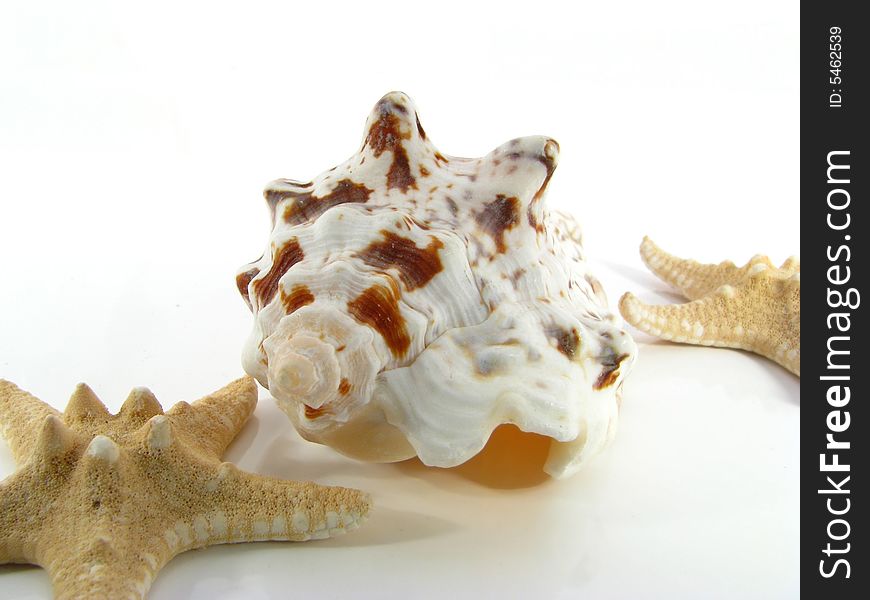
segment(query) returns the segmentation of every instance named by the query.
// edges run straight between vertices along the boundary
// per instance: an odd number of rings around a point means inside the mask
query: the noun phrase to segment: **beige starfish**
[[[645,304],[628,292],[620,300],[620,311],[626,320],[640,330],[665,339],[686,343],[746,349],[775,361],[796,375],[800,376],[800,263],[796,257],[788,258],[778,270],[766,256],[756,255],[741,269],[728,260],[715,266],[678,258],[666,253],[645,236],[640,249],[641,257],[648,268],[660,278],[675,287],[692,302],[680,305],[653,306]]]
[[[57,598],[143,598],[158,570],[179,552],[215,544],[268,540],[304,540],[328,537],[356,527],[369,510],[368,496],[355,490],[270,478],[244,472],[229,463],[222,463],[219,458],[253,412],[257,401],[256,383],[247,376],[192,404],[180,402],[165,414],[153,394],[145,388],[133,389],[117,416],[113,416],[84,383],[76,388],[63,415],[8,381],[0,380],[0,427],[20,468],[0,483],[0,563],[34,563],[48,570]]]

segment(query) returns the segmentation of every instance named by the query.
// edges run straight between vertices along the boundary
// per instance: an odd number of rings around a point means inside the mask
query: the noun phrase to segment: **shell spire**
[[[481,158],[463,158],[440,153],[422,126],[415,106],[405,93],[392,92],[379,100],[367,118],[359,151],[344,162],[305,183],[292,179],[275,179],[264,192],[274,225],[265,255],[240,269],[235,282],[256,320],[243,354],[243,368],[269,390],[303,437],[362,460],[395,461],[416,455],[428,465],[453,466],[470,458],[487,442],[494,428],[505,422],[552,438],[555,459],[544,467],[555,476],[569,475],[607,444],[613,433],[622,381],[633,363],[636,348],[607,304],[602,288],[588,270],[579,242],[579,229],[570,217],[551,217],[544,196],[557,167],[561,147],[549,136],[531,136],[509,140]]]

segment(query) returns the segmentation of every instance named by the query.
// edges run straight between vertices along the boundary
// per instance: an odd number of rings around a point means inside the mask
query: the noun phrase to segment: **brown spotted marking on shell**
[[[509,276],[511,282],[514,289],[518,289],[519,282],[526,273],[526,268],[518,268],[512,272]]]
[[[338,390],[339,394],[343,396],[347,395],[350,391],[351,385],[347,378],[342,378],[339,385]]]
[[[277,205],[286,198],[311,193],[305,190],[313,186],[313,182],[300,182],[290,179],[282,178],[273,182],[265,188],[263,193],[270,211],[273,225],[275,221],[275,216]],[[297,190],[288,190],[287,187],[296,188],[300,188]]]
[[[295,284],[288,295],[282,288],[280,294],[282,303],[285,309],[285,314],[290,314],[302,307],[315,302],[315,297],[307,286],[300,284]]]
[[[408,155],[402,143],[402,139],[410,139],[410,132],[405,133],[401,132],[401,119],[392,112],[391,108],[405,114],[408,110],[399,104],[383,100],[379,105],[380,111],[380,116],[371,126],[365,142],[371,149],[376,158],[389,149],[392,153],[392,163],[387,173],[387,189],[399,188],[405,194],[410,187],[416,189],[416,180],[412,174]]]
[[[580,344],[580,340],[579,333],[575,327],[569,330],[556,326],[553,327],[547,328],[546,333],[551,339],[555,340],[557,349],[570,360],[573,360]]]
[[[273,299],[277,292],[280,278],[295,264],[304,259],[304,253],[296,237],[290,239],[273,254],[273,264],[267,273],[263,278],[255,280],[253,284],[254,291],[260,302],[260,306],[265,306]]]
[[[366,264],[379,269],[395,268],[399,273],[400,278],[407,290],[414,290],[427,284],[443,267],[438,252],[443,246],[443,242],[433,236],[429,244],[424,248],[418,247],[413,240],[398,235],[388,230],[381,231],[382,239],[373,242],[366,248],[356,255]]]
[[[455,217],[458,215],[459,209],[457,204],[455,200],[448,195],[445,199],[452,216]]]
[[[404,319],[400,313],[397,290],[392,290],[381,285],[374,285],[362,292],[359,296],[348,303],[348,309],[351,315],[358,321],[373,328],[380,333],[391,352],[397,357],[401,357],[405,355],[410,346],[410,339]]]
[[[483,209],[475,214],[475,218],[480,228],[493,239],[497,253],[503,253],[507,250],[504,238],[506,231],[516,226],[519,222],[519,209],[520,203],[517,197],[507,197],[500,193],[495,199],[484,205]]]
[[[427,222],[416,219],[414,217],[408,216],[407,218],[410,223],[411,224],[416,227],[423,230],[430,230],[431,226]]]
[[[593,385],[593,389],[600,390],[608,387],[612,385],[618,380],[621,363],[630,355],[626,354],[621,354],[617,355],[612,349],[609,349],[601,359],[601,363],[605,366],[599,375]]]
[[[283,218],[288,224],[295,225],[311,222],[332,207],[347,203],[366,203],[373,191],[361,183],[356,183],[346,178],[337,182],[335,189],[323,196],[315,196],[312,191],[304,192],[266,188],[265,195],[270,206],[273,211],[273,221],[275,208],[280,201],[286,199],[292,199],[284,209]]]
[[[328,414],[328,410],[324,407],[314,408],[304,404],[304,414],[307,419],[315,419],[320,417],[324,415],[324,414]]]
[[[248,288],[251,280],[261,272],[258,268],[253,268],[240,273],[236,277],[236,285],[244,300],[250,308],[251,304]]]

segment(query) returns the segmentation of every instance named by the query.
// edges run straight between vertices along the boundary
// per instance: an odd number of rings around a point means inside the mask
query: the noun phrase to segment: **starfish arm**
[[[0,564],[15,563],[30,563],[33,559],[32,546],[28,544],[27,527],[29,523],[25,503],[29,495],[26,478],[18,472],[0,481]]]
[[[55,497],[40,529],[37,547],[32,561],[46,569],[51,580],[56,598],[143,598],[159,568],[172,556],[159,546],[155,556],[147,553],[150,526],[163,518],[159,505],[165,498],[151,496],[151,482],[137,485],[136,477],[129,477],[138,471],[136,456],[103,435],[96,435],[90,442],[67,477],[59,479],[56,474],[46,473],[42,480],[49,482],[53,479],[57,494],[41,494]],[[129,512],[130,500],[143,501],[143,511]],[[52,425],[47,421],[45,431]]]
[[[59,412],[14,384],[5,380],[0,380],[0,432],[9,444],[13,457],[18,464],[24,463],[34,449],[36,438],[33,431],[39,428],[47,416],[51,415],[59,417]]]
[[[735,279],[740,278],[741,270],[735,264],[729,261],[725,261],[717,265],[705,264],[689,259],[681,259],[662,250],[649,237],[644,237],[640,250],[641,257],[645,265],[660,279],[676,288],[687,298],[691,300],[696,300],[715,290],[724,284],[733,283]]]
[[[218,466],[204,483],[202,492],[191,497],[180,511],[173,511],[177,520],[165,531],[163,536],[174,553],[210,545],[239,542],[320,539],[335,536],[358,527],[368,514],[370,507],[370,498],[366,493],[353,489],[271,478],[241,471],[231,463],[223,463]]]
[[[783,270],[768,278],[763,269],[749,277],[740,291],[739,318],[746,331],[746,348],[776,362],[794,374],[800,376],[800,272]]]
[[[44,507],[51,504],[57,493],[58,485],[62,485],[71,471],[83,443],[82,436],[67,427],[59,417],[48,413],[39,427],[32,432],[34,440],[29,459],[12,475],[0,482],[0,563],[11,562],[38,562],[39,551],[38,546],[40,529],[46,517]]]
[[[217,391],[191,404],[180,402],[173,406],[167,413],[176,430],[183,433],[190,441],[217,458],[221,456],[227,447],[238,434],[255,409],[257,401],[257,385],[252,377],[242,377]]]
[[[81,537],[63,545],[56,545],[48,549],[40,556],[39,563],[48,572],[56,600],[85,598],[106,600],[123,599],[140,600],[144,599],[158,571],[172,557],[167,550],[153,554],[142,548],[148,546],[148,538],[136,538],[141,532],[126,536],[133,528],[116,527],[102,529],[98,534]]]
[[[144,598],[159,570],[177,554],[189,550],[213,545],[238,542],[321,539],[339,534],[356,527],[369,511],[369,501],[365,494],[355,490],[273,479],[242,472],[229,463],[218,464],[199,490],[194,483],[181,495],[162,494],[163,502],[154,509],[160,511],[128,525],[95,525],[95,535],[79,538],[70,545],[51,547],[34,560],[47,569],[57,598]]]
[[[748,330],[733,317],[741,311],[734,309],[740,300],[735,297],[735,289],[724,285],[720,292],[685,304],[663,305],[647,305],[630,293],[626,293],[620,300],[619,309],[626,321],[641,331],[669,340],[685,343],[754,350]]]

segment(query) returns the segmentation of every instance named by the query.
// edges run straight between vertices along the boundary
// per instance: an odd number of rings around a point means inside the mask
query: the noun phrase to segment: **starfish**
[[[678,342],[749,350],[775,361],[800,377],[800,263],[796,257],[790,257],[777,269],[766,256],[756,255],[744,266],[739,268],[729,260],[715,265],[677,258],[663,251],[645,236],[640,248],[641,257],[649,269],[661,279],[675,287],[692,302],[679,305],[653,306],[645,304],[628,292],[620,300],[620,311],[627,321],[644,332]]]
[[[145,388],[134,388],[116,416],[111,415],[89,387],[79,383],[63,414],[7,381],[0,379],[0,425],[19,469],[0,483],[0,563],[34,563],[47,569],[57,598],[143,598],[160,568],[179,552],[215,544],[269,540],[301,540],[325,538],[356,527],[369,509],[368,496],[356,490],[277,479],[244,472],[219,458],[253,412],[257,401],[256,383],[247,376],[191,404],[180,402],[165,414],[153,394]]]

